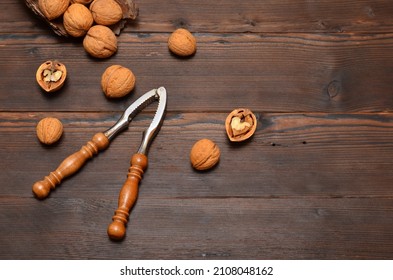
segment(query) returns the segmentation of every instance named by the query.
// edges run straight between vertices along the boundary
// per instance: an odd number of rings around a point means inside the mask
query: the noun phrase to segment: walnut
[[[233,142],[238,142],[243,141],[249,138],[253,135],[256,130],[257,124],[257,120],[254,114],[248,109],[239,108],[241,109],[236,109],[231,112],[227,117],[225,123],[226,131],[229,139]]]
[[[36,127],[36,133],[38,138],[41,143],[48,145],[52,144],[58,141],[62,135],[63,131],[63,126],[61,122],[61,121],[56,118],[51,117],[47,117],[45,118],[40,120]]]
[[[63,16],[63,21],[64,27],[69,35],[75,37],[79,37],[84,36],[93,24],[93,18],[91,13],[89,9],[85,6],[81,4],[76,3],[69,6]]]
[[[57,18],[61,16],[67,9],[70,3],[70,0],[38,0],[38,5],[42,13],[43,13],[47,20],[52,20]]]
[[[99,24],[107,26],[115,24],[121,20],[123,16],[123,12],[121,6],[114,0],[94,0],[91,4],[90,6],[90,10],[96,23]]]
[[[47,92],[54,92],[60,89],[63,85],[65,81],[67,74],[66,68],[64,64],[63,64],[58,61],[47,61],[40,65],[36,72],[36,79],[41,88]]]
[[[102,76],[101,81],[101,86],[104,93],[108,98],[118,98],[123,97],[133,90],[135,85],[135,77],[132,71],[129,69],[120,65],[112,65],[106,69]]]
[[[96,25],[91,27],[87,33],[83,41],[83,45],[86,51],[92,56],[98,58],[107,58],[113,55],[117,50],[117,40],[116,36],[111,29],[105,26],[101,25]]]
[[[198,170],[206,170],[211,168],[216,165],[219,161],[220,155],[220,150],[216,144],[212,141],[208,139],[201,139],[194,144],[191,150],[190,155],[190,160],[193,167]]]
[[[196,51],[196,40],[194,36],[187,30],[182,28],[178,28],[180,29],[175,30],[170,36],[168,40],[168,46],[170,51],[179,56],[184,56],[182,57],[193,55]]]

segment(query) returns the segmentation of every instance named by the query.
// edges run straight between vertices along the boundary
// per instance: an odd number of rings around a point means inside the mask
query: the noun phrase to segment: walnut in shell
[[[170,51],[179,56],[186,57],[184,56],[189,56],[193,55],[196,51],[196,40],[194,36],[187,30],[183,28],[178,28],[180,29],[175,30],[170,36],[168,40],[168,47]]]
[[[92,56],[98,58],[107,58],[113,55],[117,50],[117,40],[116,36],[111,29],[105,26],[101,25],[95,25],[90,28],[85,37],[83,41],[83,45],[85,50]]]
[[[40,10],[47,20],[51,21],[61,16],[67,9],[70,3],[70,0],[38,0],[38,6]]]
[[[89,8],[93,16],[95,22],[98,24],[107,26],[115,24],[121,20],[123,16],[123,14],[121,6],[114,0],[94,0],[91,4]]]
[[[41,143],[48,145],[50,145],[58,141],[62,135],[63,131],[63,126],[61,122],[61,121],[56,118],[51,117],[47,117],[45,118],[40,120],[36,127],[36,133],[38,138]]]
[[[193,167],[198,170],[206,170],[211,168],[216,165],[219,161],[220,157],[220,150],[214,142],[209,139],[204,138],[198,141],[194,144],[191,150],[190,155],[190,160]]]
[[[84,36],[93,24],[93,17],[89,9],[85,6],[81,4],[76,3],[69,6],[65,12],[63,16],[63,23],[66,30],[68,34],[74,37],[79,37]]]
[[[118,98],[123,97],[129,93],[134,89],[135,83],[135,77],[132,71],[129,69],[120,65],[112,65],[106,69],[102,76],[101,81],[101,86],[104,93],[108,98]]]

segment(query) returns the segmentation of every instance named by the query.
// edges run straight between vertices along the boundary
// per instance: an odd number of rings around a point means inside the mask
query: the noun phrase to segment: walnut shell
[[[63,21],[64,27],[68,34],[74,37],[79,37],[84,36],[93,24],[93,17],[89,9],[85,6],[81,4],[76,3],[69,6],[65,12],[63,16]]]
[[[225,126],[228,138],[233,142],[240,142],[245,140],[251,137],[255,133],[257,125],[257,119],[250,109],[239,108],[232,111],[227,117],[225,122]]]
[[[90,10],[96,23],[99,24],[107,26],[115,24],[121,20],[123,16],[123,12],[121,7],[116,1],[112,0],[95,0],[91,3],[90,8]]]
[[[41,119],[37,125],[36,128],[37,137],[41,143],[48,145],[52,144],[58,141],[62,135],[63,131],[63,126],[61,122],[61,121],[56,118],[50,117],[46,117],[48,118]]]
[[[129,69],[120,65],[112,65],[106,69],[102,76],[101,81],[101,86],[104,93],[108,98],[118,98],[126,96],[130,92],[134,89],[136,80],[133,72]]]
[[[116,36],[111,29],[105,26],[101,25],[95,25],[90,28],[85,37],[83,41],[83,45],[85,50],[92,56],[98,58],[107,58],[113,55],[117,50],[117,40]]]
[[[46,18],[48,20],[52,20],[57,18],[61,16],[67,9],[70,3],[70,0],[38,0],[38,5],[41,11]]]
[[[40,65],[36,72],[36,78],[37,82],[41,88],[47,92],[54,92],[60,89],[64,85],[67,74],[66,66],[58,61],[47,61]]]
[[[168,40],[168,46],[169,50],[175,54],[183,57],[193,55],[196,51],[196,40],[194,36],[187,30],[182,28],[178,28],[180,29],[175,30],[170,36]]]
[[[211,168],[216,165],[219,161],[220,157],[220,150],[216,144],[212,141],[208,139],[201,139],[194,144],[191,150],[190,155],[190,160],[193,167],[198,170],[206,170]]]

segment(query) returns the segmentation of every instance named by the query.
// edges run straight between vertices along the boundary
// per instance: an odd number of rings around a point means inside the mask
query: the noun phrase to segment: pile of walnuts
[[[26,2],[33,11],[48,22],[52,28],[59,36],[84,37],[83,42],[83,46],[87,53],[96,58],[107,58],[113,55],[117,50],[117,37],[127,20],[131,20],[135,19],[138,13],[138,9],[132,0],[26,0]]]

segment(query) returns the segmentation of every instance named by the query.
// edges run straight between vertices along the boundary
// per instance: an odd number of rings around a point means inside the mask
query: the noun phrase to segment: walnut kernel
[[[76,3],[69,6],[65,12],[63,16],[63,22],[66,32],[70,35],[74,37],[79,37],[84,36],[93,24],[93,17],[89,9],[85,6],[81,4]]]
[[[47,61],[40,65],[36,72],[36,78],[37,82],[41,88],[47,92],[54,92],[60,89],[63,85],[65,81],[67,74],[66,68],[64,64],[63,64],[58,61]]]
[[[182,57],[193,55],[196,51],[196,40],[194,36],[187,30],[183,28],[178,28],[180,29],[175,30],[170,36],[168,40],[168,47],[170,51],[179,56],[184,56]]]
[[[52,20],[57,18],[61,16],[67,9],[70,3],[70,0],[38,0],[38,5],[41,11],[47,19],[48,20]]]
[[[91,4],[90,6],[90,10],[96,23],[99,24],[107,26],[115,24],[121,20],[123,16],[123,12],[121,6],[114,0],[94,0]]]
[[[190,155],[190,160],[193,167],[198,170],[206,170],[211,168],[216,165],[219,161],[220,157],[220,150],[218,146],[214,142],[210,140],[205,138],[198,141],[194,144],[191,150]]]
[[[41,143],[49,145],[54,143],[58,141],[62,135],[63,131],[63,126],[61,122],[61,121],[56,118],[51,117],[47,117],[45,118],[40,120],[36,128],[37,137]]]
[[[101,25],[95,25],[90,28],[85,37],[83,41],[83,45],[85,50],[92,56],[98,58],[107,58],[113,55],[117,50],[117,40],[116,36],[111,29],[105,26]]]
[[[120,65],[112,65],[106,69],[102,76],[101,81],[101,86],[104,93],[108,98],[119,98],[124,96],[134,89],[135,83],[135,77],[132,71],[129,69]]]

